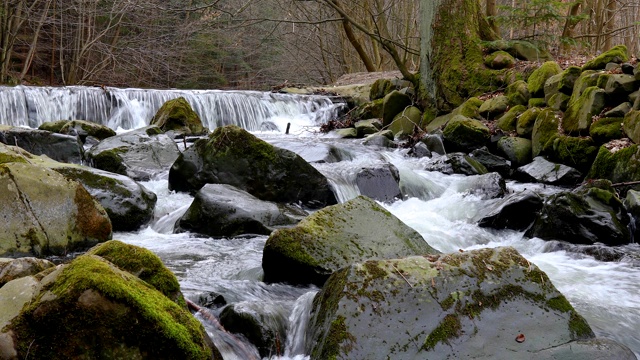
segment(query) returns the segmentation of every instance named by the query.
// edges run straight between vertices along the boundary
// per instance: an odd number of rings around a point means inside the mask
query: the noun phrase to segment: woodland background
[[[265,90],[280,84],[331,84],[343,75],[351,73],[395,70],[398,66],[381,44],[381,39],[394,48],[401,60],[410,70],[419,68],[419,1],[413,0],[47,0],[4,0],[0,6],[0,82],[4,84],[62,85],[103,85],[124,87],[250,89]],[[618,44],[624,44],[634,54],[638,54],[640,41],[640,2],[636,0],[584,0],[580,1],[530,0],[482,0],[482,6],[496,32],[505,39],[524,39],[537,43],[559,58],[591,56]]]

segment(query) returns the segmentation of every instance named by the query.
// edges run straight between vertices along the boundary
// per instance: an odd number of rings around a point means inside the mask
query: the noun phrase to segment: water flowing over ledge
[[[164,102],[182,96],[188,101],[201,118],[204,125],[210,129],[226,125],[237,125],[249,131],[284,130],[281,123],[290,118],[304,118],[307,126],[318,126],[337,116],[344,105],[335,103],[327,96],[311,95],[307,96],[253,91],[191,90],[155,90],[147,89],[73,86],[61,87],[0,86],[0,124],[36,128],[44,122],[62,120],[86,120],[105,125],[113,129],[129,130],[146,126]]]

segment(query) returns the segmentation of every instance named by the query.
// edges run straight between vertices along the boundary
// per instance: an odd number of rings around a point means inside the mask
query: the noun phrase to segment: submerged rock
[[[286,282],[294,284],[315,284],[321,286],[332,273],[342,267],[362,260],[403,257],[412,255],[433,254],[438,252],[430,247],[421,235],[398,219],[371,199],[361,196],[347,202],[322,209],[310,215],[293,228],[275,230],[265,244],[262,262],[266,282]]]
[[[0,216],[3,220],[3,225],[0,229],[0,255],[16,256],[29,254],[39,256],[54,254],[60,255],[85,248],[110,239],[112,234],[112,227],[109,217],[101,205],[97,203],[80,183],[66,179],[55,171],[39,166],[15,162],[0,164],[0,197],[2,204],[0,208]]]
[[[156,284],[142,280],[138,277],[97,255],[82,255],[66,265],[62,265],[39,281],[32,277],[23,278],[18,280],[31,281],[32,296],[25,302],[18,315],[7,320],[8,325],[2,329],[0,351],[5,354],[12,352],[15,358],[62,359],[80,358],[167,359],[222,359],[221,355],[213,346],[201,323],[182,306],[175,303],[156,288]],[[134,258],[142,248],[131,248],[126,258],[118,258],[127,264],[138,261]],[[147,269],[142,268],[139,273],[144,274]],[[160,285],[164,286],[161,279],[157,277]],[[156,256],[156,263],[162,263]]]
[[[194,200],[188,210],[176,224],[176,231],[191,231],[215,237],[237,236],[243,234],[258,234],[269,235],[275,226],[294,225],[308,214],[303,211],[261,200],[246,192],[225,184],[207,184],[197,192]]]
[[[180,155],[171,168],[169,175],[169,189],[179,191],[197,191],[206,184],[228,184],[245,191],[262,200],[285,203],[292,202],[300,202],[306,206],[317,208],[336,203],[337,201],[326,177],[294,152],[273,146],[236,126],[218,127],[207,139],[200,139]]]
[[[348,266],[334,273],[314,299],[312,313],[307,333],[307,351],[313,359],[463,359],[530,359],[533,353],[536,359],[554,359],[555,354],[564,353],[568,359],[594,359],[609,358],[612,348],[621,359],[634,359],[633,355],[627,348],[614,342],[611,347],[600,348],[592,330],[566,299],[553,285],[546,274],[525,259],[514,248],[496,248],[444,255],[418,256],[389,260],[373,260]],[[580,350],[572,350],[572,344],[580,344]]]

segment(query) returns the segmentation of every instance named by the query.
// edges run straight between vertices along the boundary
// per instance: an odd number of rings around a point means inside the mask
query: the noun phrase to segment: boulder
[[[12,146],[17,146],[35,155],[45,155],[57,161],[69,163],[82,163],[84,159],[82,145],[77,137],[55,133],[43,130],[38,130],[0,125],[0,143]]]
[[[429,133],[444,128],[448,123],[451,120],[457,115],[461,115],[468,118],[476,119],[480,119],[479,108],[484,102],[476,97],[471,97],[459,106],[452,111],[451,113],[436,117],[435,119],[424,126],[424,130]]]
[[[394,90],[397,90],[390,79],[377,79],[371,86],[369,95],[369,99],[372,101],[385,98],[384,97],[388,94]]]
[[[12,350],[18,358],[30,357],[40,359],[108,358],[139,359],[143,358],[166,359],[223,359],[218,350],[214,348],[202,324],[183,307],[175,303],[149,283],[128,272],[99,256],[93,255],[82,255],[66,265],[62,265],[34,285],[37,289],[32,297],[3,330],[3,335],[10,340],[4,350]]]
[[[638,82],[633,75],[623,74],[610,74],[604,87],[604,90],[608,97],[610,103],[614,105],[620,104],[621,100],[624,101],[628,98],[629,95],[638,89]]]
[[[383,102],[382,116],[383,122],[383,126],[386,127],[392,122],[396,115],[402,112],[406,108],[412,105],[412,101],[410,97],[396,90],[395,90],[385,96]]]
[[[563,71],[558,64],[554,61],[547,61],[534,71],[529,77],[527,81],[528,85],[528,90],[532,97],[536,98],[545,97],[544,89],[546,81],[553,76],[561,73]]]
[[[403,197],[402,196],[399,185],[400,177],[398,170],[393,164],[384,164],[380,166],[364,167],[357,172],[356,177],[356,186],[358,187],[360,194],[377,201],[386,202],[392,202]]]
[[[355,123],[354,126],[357,132],[357,136],[360,138],[376,133],[382,128],[382,124],[380,119],[369,119],[367,120],[362,120]]]
[[[635,144],[615,151],[610,150],[603,146],[600,147],[595,160],[587,174],[586,179],[605,179],[609,180],[613,183],[623,183],[640,181],[640,148]]]
[[[349,139],[358,138],[358,130],[352,127],[347,127],[349,128],[343,128],[332,131],[333,136],[337,138],[345,139]]]
[[[530,100],[529,98],[528,104],[527,104],[529,108],[535,108],[535,107],[539,108],[543,108],[547,106],[547,104],[544,98],[531,98]]]
[[[628,52],[625,45],[618,45],[592,59],[586,63],[582,66],[582,70],[598,70],[605,69],[607,63],[611,63],[611,62],[619,64],[625,62],[629,60]]]
[[[531,94],[529,93],[528,86],[526,82],[522,80],[518,80],[507,86],[505,91],[505,95],[508,99],[509,105],[513,106],[518,105],[527,105],[530,98],[531,98]]]
[[[494,172],[484,174],[468,176],[466,177],[456,184],[456,190],[467,195],[472,195],[482,199],[493,199],[502,197],[507,193],[506,184],[503,177],[499,174]]]
[[[511,194],[491,206],[487,213],[478,220],[478,226],[499,229],[510,229],[518,231],[524,231],[532,224],[535,219],[538,212],[543,207],[543,199],[538,193],[528,190]]]
[[[291,151],[275,147],[236,126],[218,127],[207,139],[199,139],[181,154],[170,169],[169,176],[169,189],[179,191],[197,191],[206,184],[228,184],[245,191],[261,200],[272,201],[281,203],[300,202],[307,206],[317,208],[337,203],[337,201],[326,177],[301,157]]]
[[[531,140],[519,137],[511,137],[505,136],[498,141],[497,146],[497,151],[510,161],[512,167],[518,167],[530,163],[532,159],[532,144]]]
[[[354,118],[359,119],[365,120],[375,118],[382,118],[383,114],[384,99],[377,99],[363,104],[358,106],[353,110]]]
[[[564,130],[570,134],[582,134],[586,133],[591,125],[593,116],[598,115],[605,108],[605,91],[599,88],[594,86],[586,89],[577,100],[571,99],[568,104],[567,109],[564,114],[562,125]]]
[[[518,59],[537,62],[545,61],[549,61],[553,59],[549,52],[542,48],[530,42],[521,40],[498,40],[490,42],[484,44],[488,51],[497,51],[501,50],[507,52]]]
[[[55,171],[43,167],[15,162],[0,165],[0,198],[2,202],[0,209],[0,216],[3,220],[3,225],[0,231],[0,256],[5,255],[18,256],[29,255],[44,256],[53,254],[60,255],[82,249],[110,239],[112,234],[112,226],[107,214],[100,204],[95,200],[80,183],[66,179]]]
[[[604,116],[610,118],[623,118],[632,108],[632,103],[628,102],[623,102],[612,109],[604,113]]]
[[[269,235],[275,226],[293,225],[307,215],[305,211],[299,210],[295,211],[291,206],[289,210],[284,206],[261,200],[244,191],[237,189],[230,185],[224,184],[207,184],[196,193],[194,200],[186,212],[176,223],[175,228],[177,232],[188,231],[215,237],[231,237],[243,234],[258,234]]]
[[[619,139],[623,137],[622,125],[623,121],[623,117],[604,117],[598,119],[591,124],[589,131],[589,135],[595,143],[600,145],[608,142],[612,140]]]
[[[165,102],[150,121],[150,125],[158,126],[164,132],[171,131],[186,136],[207,134],[208,130],[203,125],[201,119],[184,97],[180,97]]]
[[[17,259],[5,258],[0,258],[0,288],[5,284],[12,280],[28,276],[35,275],[47,269],[56,266],[50,261],[45,259],[41,259],[33,257],[22,257]]]
[[[105,139],[87,152],[87,157],[91,165],[99,169],[127,176],[137,181],[148,181],[164,174],[177,158],[180,153],[174,140],[161,132],[159,128],[154,126],[138,129]]]
[[[361,195],[347,202],[322,209],[310,215],[293,228],[275,230],[265,244],[262,262],[265,282],[286,282],[294,284],[314,284],[321,286],[332,273],[345,266],[369,259],[384,259],[437,253],[417,232],[402,222],[374,201]]]
[[[640,144],[640,110],[633,110],[628,112],[623,119],[623,123],[622,124],[624,132],[635,144]]]
[[[443,156],[437,158],[433,158],[425,164],[425,170],[430,171],[435,171],[447,174],[479,175],[488,173],[487,169],[484,165],[474,158],[464,153],[458,152],[453,153],[449,153]]]
[[[575,83],[580,76],[582,71],[579,67],[575,66],[570,66],[562,72],[547,79],[544,86],[544,96],[546,101],[549,102],[550,98],[555,94],[560,93],[568,95],[572,94]]]
[[[588,172],[598,153],[598,147],[590,137],[576,137],[561,135],[554,139],[551,148],[545,153],[550,160],[555,161],[568,166],[573,167],[584,173]]]
[[[559,92],[553,95],[552,95],[548,102],[548,106],[554,110],[559,111],[566,111],[568,105],[571,98],[570,96]]]
[[[446,153],[444,146],[444,142],[443,137],[441,132],[435,132],[430,134],[426,134],[420,141],[427,145],[428,151],[434,152],[441,155],[445,155]]]
[[[39,130],[43,130],[56,133],[60,133],[60,130],[70,121],[68,120],[59,120],[57,121],[45,122],[41,124],[38,128]]]
[[[497,119],[496,123],[496,127],[506,132],[516,131],[517,122],[520,115],[527,111],[527,107],[523,105],[517,105],[512,107],[503,115]]]
[[[91,136],[97,139],[102,140],[116,135],[115,131],[108,127],[100,124],[82,120],[73,120],[65,123],[58,132],[62,134],[70,135],[79,137],[80,141],[84,143],[87,137]]]
[[[509,177],[511,174],[511,162],[505,158],[494,154],[490,152],[487,148],[480,148],[482,149],[477,149],[470,153],[470,156],[476,160],[484,166],[490,172],[495,172],[499,173],[502,177]]]
[[[504,51],[497,51],[487,55],[484,59],[484,64],[488,67],[492,69],[498,70],[508,68],[512,68],[515,64],[515,60],[513,56],[508,53]]]
[[[443,135],[446,151],[456,151],[469,152],[487,145],[489,142],[491,132],[488,127],[481,122],[477,120],[466,117],[462,115],[456,115],[449,121],[443,131]]]
[[[524,182],[534,182],[562,186],[574,186],[582,181],[583,174],[574,168],[564,165],[551,162],[540,156],[534,158],[532,162],[518,168],[513,176]]]
[[[531,136],[532,146],[532,156],[534,157],[546,153],[553,145],[553,140],[560,135],[558,130],[560,122],[560,115],[552,109],[544,109],[536,118]]]
[[[487,100],[481,105],[479,109],[479,113],[486,118],[490,120],[494,119],[495,117],[504,113],[509,107],[509,102],[507,96],[502,95],[491,98]]]
[[[531,107],[525,111],[517,118],[516,127],[516,132],[520,137],[527,138],[531,138],[531,137],[536,120],[538,116],[542,111],[542,109],[535,107]]]
[[[536,237],[546,240],[558,240],[576,244],[592,244],[599,242],[612,246],[628,244],[631,238],[628,228],[629,217],[621,201],[618,197],[610,182],[606,180],[599,180],[584,185],[572,191],[567,191],[552,195],[545,200],[544,205],[532,226],[526,231],[525,236]]]
[[[596,337],[588,324],[554,286],[545,273],[529,262],[514,249],[502,248],[476,250],[460,253],[387,260],[373,260],[348,266],[333,274],[314,300],[307,335],[307,353],[314,359],[478,359],[530,359],[533,353],[537,359],[554,359],[559,352],[572,359],[597,359],[608,358],[613,347],[600,348],[594,342],[587,346],[585,341],[593,341]],[[616,343],[616,354],[625,359],[633,359],[633,354],[622,345]],[[584,344],[584,354],[574,354],[570,347],[574,344]]]
[[[422,113],[417,107],[413,106],[409,106],[396,115],[393,119],[388,128],[393,132],[395,138],[405,138],[409,137],[413,134],[415,130],[420,128],[420,124],[422,117]]]
[[[582,72],[580,76],[576,81],[574,85],[573,91],[571,95],[571,101],[575,102],[582,94],[588,87],[596,86],[599,79],[602,73],[591,70],[587,70]]]
[[[256,346],[261,357],[268,358],[284,355],[285,346],[287,342],[287,318],[283,315],[283,311],[275,304],[268,305],[263,302],[256,302],[243,301],[225,307],[220,314],[220,323],[225,330],[234,333],[241,334],[252,344]]]

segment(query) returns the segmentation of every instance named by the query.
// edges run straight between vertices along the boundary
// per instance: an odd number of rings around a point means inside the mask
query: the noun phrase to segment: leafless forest
[[[328,84],[347,73],[396,70],[399,61],[410,70],[418,69],[419,58],[419,1],[412,0],[74,0],[4,0],[0,6],[1,33],[0,82],[8,84],[63,85],[102,85],[136,87],[222,88],[265,89],[282,84]],[[559,56],[593,55],[614,45],[625,44],[634,55],[639,52],[640,8],[639,0],[584,0],[580,1],[526,0],[481,0],[490,23],[503,39],[524,39],[535,42]]]

